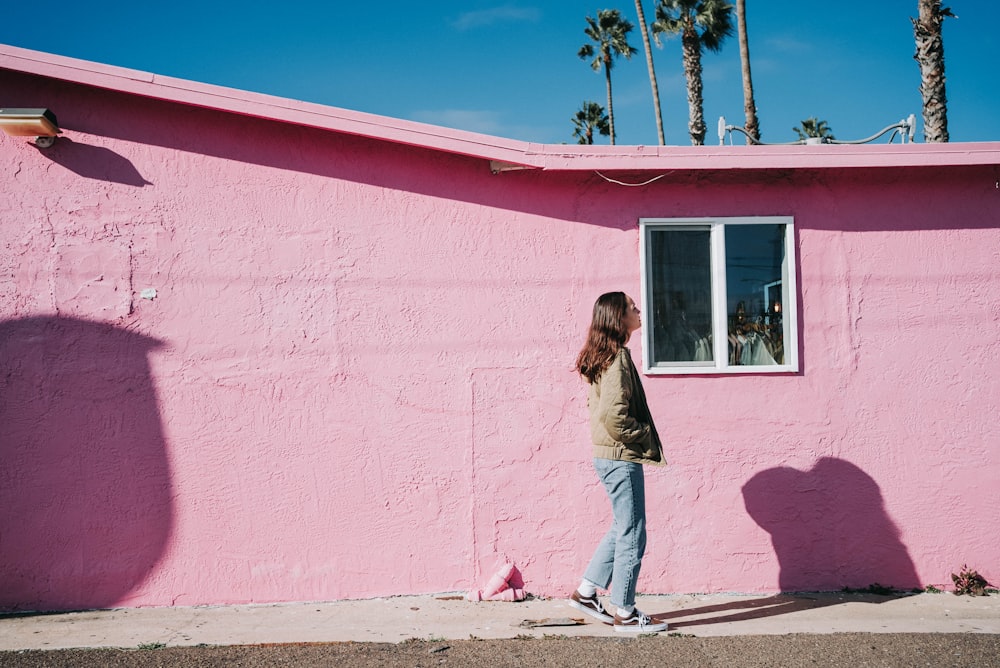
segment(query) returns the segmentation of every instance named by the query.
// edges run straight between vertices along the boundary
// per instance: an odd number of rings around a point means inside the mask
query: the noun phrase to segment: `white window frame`
[[[642,308],[651,331],[642,331],[643,373],[650,375],[707,374],[743,374],[794,373],[799,371],[798,347],[797,284],[794,239],[794,218],[790,216],[763,216],[757,217],[653,218],[639,219],[640,237],[641,291]],[[713,360],[702,362],[676,362],[652,367],[652,297],[650,293],[652,280],[652,267],[648,257],[651,232],[671,227],[678,228],[710,228],[710,257],[712,282],[713,344]],[[782,299],[782,331],[784,347],[784,364],[766,365],[729,365],[725,234],[725,227],[735,225],[757,225],[762,224],[781,224],[786,225],[784,243],[785,260],[782,275],[786,298]]]

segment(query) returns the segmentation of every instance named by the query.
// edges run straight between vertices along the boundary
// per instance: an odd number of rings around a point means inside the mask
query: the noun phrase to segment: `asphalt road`
[[[319,667],[335,666],[397,668],[444,666],[486,666],[493,668],[540,666],[565,667],[621,666],[629,668],[679,666],[726,668],[845,666],[849,668],[930,666],[934,667],[993,668],[1000,666],[1000,635],[982,634],[847,634],[698,637],[669,634],[631,638],[559,637],[448,641],[412,640],[396,644],[347,642],[339,643],[65,650],[0,652],[0,667],[53,668],[99,667],[148,668],[169,666],[262,668],[274,666]]]

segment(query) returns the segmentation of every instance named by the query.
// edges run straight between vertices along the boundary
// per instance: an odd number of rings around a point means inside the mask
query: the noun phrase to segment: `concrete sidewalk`
[[[535,599],[519,602],[468,602],[457,593],[321,603],[123,609],[51,614],[13,614],[0,617],[0,650],[151,646],[240,645],[283,643],[317,643],[347,641],[396,643],[412,638],[428,640],[487,639],[556,636],[618,636],[611,627],[587,618],[561,599]],[[669,632],[700,636],[862,633],[973,633],[1000,634],[1000,596],[974,597],[924,593],[906,596],[878,596],[870,594],[830,593],[768,596],[710,595],[640,596],[637,602],[639,609],[670,624]]]

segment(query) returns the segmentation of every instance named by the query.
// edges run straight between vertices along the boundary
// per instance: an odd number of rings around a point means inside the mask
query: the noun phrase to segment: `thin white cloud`
[[[814,45],[810,42],[788,37],[771,37],[764,41],[767,47],[779,53],[800,54],[810,52],[814,50]]]
[[[499,112],[491,111],[451,109],[447,110],[418,110],[409,115],[409,119],[434,125],[523,141],[547,143],[552,141],[552,128],[528,123],[508,122],[505,115]],[[567,119],[566,124],[566,134],[567,140],[571,139],[570,135],[572,128]]]
[[[486,111],[451,109],[443,110],[419,110],[412,113],[411,118],[416,121],[440,126],[486,134],[497,134],[503,126],[498,113],[493,111]]]
[[[523,7],[511,4],[481,10],[464,12],[450,24],[457,30],[462,31],[488,26],[504,22],[538,22],[541,18],[541,10],[531,7]]]

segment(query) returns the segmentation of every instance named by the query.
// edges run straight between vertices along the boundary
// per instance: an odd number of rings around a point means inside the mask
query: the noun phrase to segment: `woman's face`
[[[624,319],[624,323],[628,333],[630,335],[636,330],[640,328],[642,324],[640,310],[635,304],[631,297],[627,297],[627,305]]]

